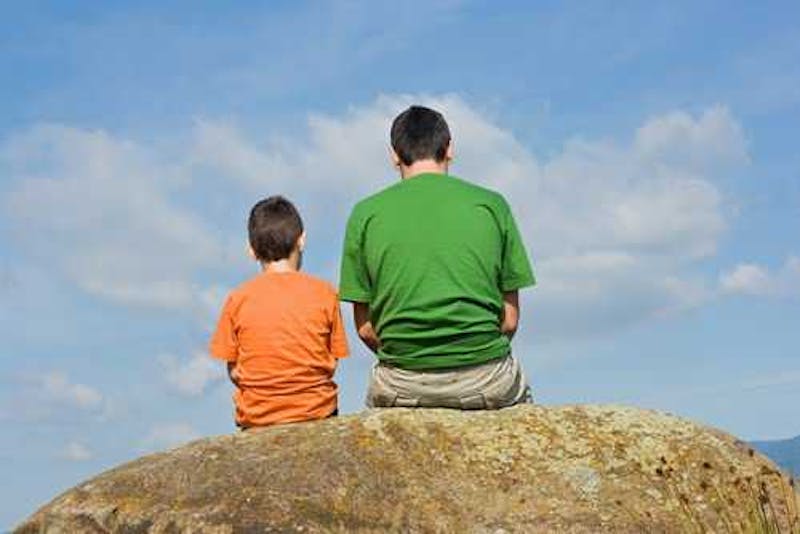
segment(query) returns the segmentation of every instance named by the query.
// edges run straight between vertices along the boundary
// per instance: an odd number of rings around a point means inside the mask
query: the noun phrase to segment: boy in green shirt
[[[529,387],[518,361],[511,355],[510,342],[517,328],[519,315],[518,290],[536,283],[527,255],[507,202],[501,195],[449,175],[447,169],[453,153],[449,129],[441,113],[414,105],[395,118],[391,131],[392,158],[401,176],[401,181],[356,204],[347,223],[340,275],[340,299],[353,302],[357,334],[378,357],[367,395],[367,406],[420,406],[471,409],[497,408],[530,401]]]

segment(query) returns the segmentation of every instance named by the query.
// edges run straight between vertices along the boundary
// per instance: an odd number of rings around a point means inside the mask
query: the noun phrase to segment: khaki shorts
[[[461,409],[496,409],[532,401],[530,389],[518,359],[508,356],[477,365],[453,369],[414,371],[397,368],[379,362],[373,368],[366,400],[367,407],[437,407]]]

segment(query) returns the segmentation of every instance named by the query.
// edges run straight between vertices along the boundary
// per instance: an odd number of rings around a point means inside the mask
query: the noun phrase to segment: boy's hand
[[[380,348],[381,344],[379,339],[370,320],[369,304],[365,303],[354,302],[353,305],[355,326],[359,337],[364,343],[373,353],[377,353]]]
[[[510,339],[512,339],[517,330],[519,321],[519,304],[518,291],[512,291],[503,293],[503,314],[501,318],[500,331]]]

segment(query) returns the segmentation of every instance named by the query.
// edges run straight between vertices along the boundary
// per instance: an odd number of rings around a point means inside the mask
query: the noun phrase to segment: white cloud
[[[559,255],[598,249],[602,250],[619,249],[640,254],[664,255],[682,261],[707,256],[714,253],[718,238],[725,226],[721,203],[721,193],[708,176],[699,174],[688,165],[684,167],[674,163],[656,162],[643,158],[636,147],[611,143],[575,140],[568,143],[562,152],[544,165],[538,189],[527,193],[524,181],[515,185],[513,198],[523,198],[527,205],[518,202],[518,211],[528,210],[527,225],[534,233],[535,246],[547,255]]]
[[[722,293],[766,297],[783,298],[796,297],[800,296],[800,257],[789,257],[781,268],[776,272],[771,272],[768,268],[755,264],[747,263],[738,265],[733,269],[720,275],[719,285]]]
[[[267,184],[278,183],[289,178],[292,174],[291,163],[285,159],[282,153],[272,153],[263,151],[256,146],[231,124],[222,122],[199,119],[195,122],[192,160],[194,165],[204,165],[221,170],[227,175],[237,178],[241,182],[257,190]]]
[[[16,217],[27,225],[35,243],[63,243],[54,257],[64,257],[68,274],[88,291],[116,300],[207,309],[218,302],[222,290],[194,285],[196,271],[223,263],[232,251],[204,227],[201,216],[170,201],[170,188],[191,176],[204,177],[228,197],[235,189],[253,196],[281,192],[298,200],[311,232],[311,243],[340,243],[346,215],[355,201],[397,180],[387,160],[388,130],[393,116],[415,101],[443,110],[453,130],[456,152],[452,173],[503,192],[512,205],[539,275],[540,287],[526,299],[526,306],[535,306],[544,335],[568,327],[572,335],[597,329],[596,324],[619,325],[671,310],[699,304],[713,292],[693,267],[698,260],[712,256],[726,227],[724,194],[717,184],[731,169],[748,162],[747,143],[741,128],[727,108],[716,105],[695,116],[679,110],[647,119],[627,140],[588,140],[575,137],[547,159],[538,159],[494,118],[456,96],[397,95],[380,97],[370,104],[350,108],[340,115],[311,115],[305,133],[287,136],[275,131],[261,138],[245,132],[232,123],[203,119],[196,122],[190,144],[171,166],[159,161],[157,149],[138,146],[102,133],[51,127],[32,131],[5,150],[25,163],[44,161],[44,170],[32,168],[23,176],[46,176],[26,182],[12,196]],[[38,201],[52,211],[57,199],[69,206],[87,206],[76,215],[70,209],[36,231],[41,218],[31,215]],[[319,263],[336,265],[338,258],[323,259]],[[241,243],[241,234],[227,238],[228,242]],[[121,212],[97,206],[122,205]]]
[[[658,164],[674,164],[699,168],[716,167],[721,164],[736,164],[747,163],[749,159],[746,140],[741,127],[735,120],[728,109],[719,104],[704,111],[700,117],[695,119],[686,112],[676,111],[650,120],[637,131],[635,139],[635,146],[640,156]]]
[[[771,282],[768,274],[765,269],[757,265],[751,264],[740,264],[732,271],[721,275],[720,280],[720,284],[723,291],[730,293],[761,294],[768,293]]]
[[[706,175],[700,174],[694,163],[694,154],[704,154],[706,172],[746,157],[745,144],[739,127],[724,107],[714,107],[696,120],[684,113],[674,114],[681,120],[656,118],[647,121],[630,146],[573,139],[560,154],[542,164],[509,133],[455,95],[439,97],[382,96],[369,106],[350,109],[342,118],[314,116],[309,119],[308,138],[266,145],[258,158],[264,169],[279,168],[280,172],[259,174],[254,187],[292,186],[295,190],[334,194],[337,199],[363,195],[385,185],[384,177],[395,179],[387,161],[388,127],[394,115],[412,102],[420,101],[444,111],[454,133],[456,148],[454,173],[504,191],[517,205],[540,255],[586,252],[586,248],[637,247],[670,252],[686,250],[690,256],[711,254],[724,225],[719,192]],[[256,173],[242,171],[242,161],[231,161],[223,171],[248,182]],[[687,152],[685,159],[658,159],[658,153]],[[671,130],[661,123],[679,122],[681,135],[667,134]],[[214,160],[214,147],[206,143],[201,153]],[[654,137],[656,132],[662,132],[662,140],[643,143],[640,139]],[[258,150],[249,144],[246,153]],[[239,133],[230,138],[244,139]]]
[[[713,255],[726,225],[723,196],[715,181],[732,167],[748,163],[747,144],[741,128],[727,108],[715,105],[695,117],[681,110],[648,119],[633,135],[631,142],[570,140],[561,151],[543,163],[497,123],[455,95],[435,96],[382,96],[370,105],[352,108],[340,116],[311,116],[306,137],[266,142],[260,146],[231,125],[203,121],[196,132],[195,165],[207,165],[254,190],[282,189],[310,196],[309,203],[323,212],[311,216],[342,222],[353,201],[396,180],[386,158],[390,120],[411,102],[420,102],[444,111],[455,137],[456,155],[452,173],[502,191],[512,204],[536,264],[541,285],[529,300],[545,333],[605,329],[609,322],[621,324],[667,311],[698,305],[714,294],[704,279],[692,272],[693,262]]]
[[[198,293],[198,305],[195,309],[201,323],[207,325],[210,329],[216,326],[225,299],[230,290],[230,288],[219,285],[212,285],[202,290]]]
[[[94,410],[102,406],[103,397],[98,391],[84,384],[74,383],[70,382],[64,374],[56,372],[47,374],[43,377],[41,383],[43,392],[46,397],[55,402],[67,404],[83,410]]]
[[[91,419],[97,421],[106,421],[114,415],[112,403],[98,390],[88,385],[72,381],[63,372],[53,371],[37,376],[23,377],[15,390],[7,395],[0,410],[0,420],[33,421],[55,420],[68,421]]]
[[[686,275],[682,278],[674,276],[668,276],[662,280],[661,286],[669,297],[670,305],[660,310],[660,313],[667,314],[678,312],[697,307],[716,298],[715,288],[710,284],[706,283],[705,279],[697,275]]]
[[[153,426],[146,436],[143,439],[140,444],[142,451],[158,451],[173,448],[182,445],[199,437],[198,433],[189,423],[167,423]]]
[[[188,396],[197,396],[202,394],[208,386],[225,377],[224,364],[214,360],[207,353],[199,352],[188,359],[180,360],[172,355],[161,355],[160,361],[164,371],[164,377],[170,387],[180,394]]]
[[[699,305],[714,294],[713,287],[691,269],[696,261],[713,255],[726,225],[723,195],[715,181],[731,168],[748,162],[747,143],[740,126],[725,106],[713,106],[696,117],[680,110],[648,119],[633,135],[630,143],[572,138],[559,153],[542,162],[515,139],[513,134],[457,96],[382,96],[370,105],[352,108],[340,116],[311,116],[306,138],[265,142],[261,148],[230,124],[218,126],[206,120],[196,132],[196,164],[208,165],[255,190],[286,188],[293,192],[309,194],[311,205],[325,204],[318,218],[342,221],[353,201],[396,180],[386,158],[389,126],[394,115],[415,101],[443,110],[454,134],[456,155],[452,173],[502,191],[511,202],[535,262],[541,286],[526,299],[526,306],[535,307],[537,332],[545,336],[597,331],[657,314]],[[257,161],[262,173],[248,167]]]
[[[186,178],[180,166],[159,161],[157,152],[101,131],[91,131],[55,125],[40,125],[9,139],[0,149],[0,162],[14,181],[12,191],[3,198],[4,210],[17,230],[20,243],[33,256],[58,268],[71,280],[88,293],[126,304],[178,307],[191,305],[198,289],[191,277],[197,270],[219,264],[224,254],[218,239],[200,217],[170,201],[170,192],[185,183]]]
[[[90,448],[81,442],[71,441],[65,446],[60,455],[63,459],[74,462],[84,462],[92,459],[96,456]]]

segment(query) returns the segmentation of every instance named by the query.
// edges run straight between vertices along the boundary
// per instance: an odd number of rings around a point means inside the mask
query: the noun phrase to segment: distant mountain
[[[798,436],[787,440],[761,441],[752,442],[751,445],[771,459],[789,473],[794,476],[800,476],[800,436]]]

